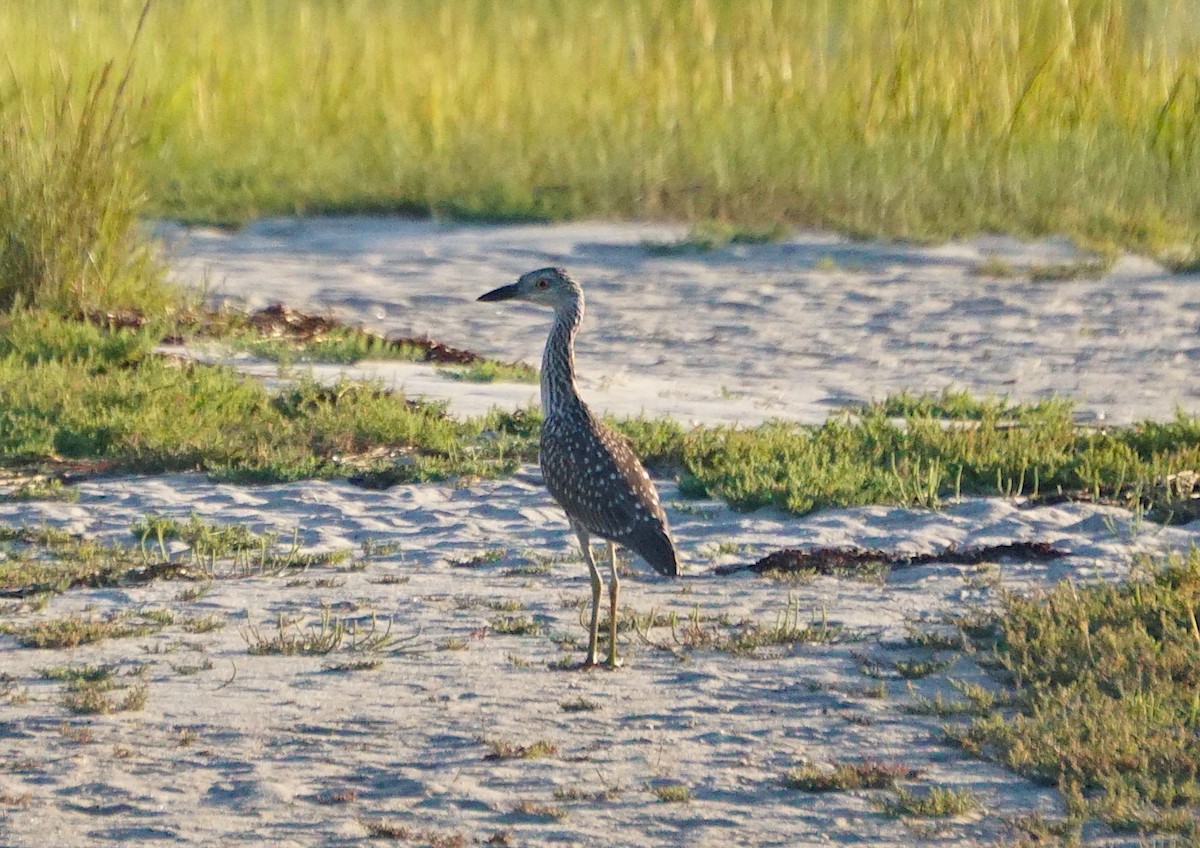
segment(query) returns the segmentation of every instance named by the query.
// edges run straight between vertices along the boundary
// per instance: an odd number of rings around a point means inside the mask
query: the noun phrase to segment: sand
[[[1076,505],[1031,508],[1007,499],[966,499],[937,511],[874,507],[792,516],[768,510],[740,514],[717,502],[681,500],[672,481],[658,481],[688,572],[679,582],[657,579],[636,562],[623,587],[627,610],[677,615],[681,625],[623,633],[624,669],[562,670],[582,655],[579,604],[589,596],[586,574],[566,525],[531,466],[509,481],[364,490],[336,481],[237,488],[192,475],[98,479],[81,484],[79,502],[0,504],[3,525],[49,524],[100,539],[131,542],[130,524],[150,512],[270,530],[310,551],[353,550],[352,561],[296,573],[244,576],[224,569],[199,600],[179,600],[184,582],[66,592],[39,609],[8,601],[1,614],[12,620],[156,609],[221,618],[223,630],[188,634],[177,622],[158,633],[65,650],[32,650],[0,636],[0,670],[9,689],[0,703],[0,845],[349,845],[366,843],[372,822],[409,830],[396,844],[627,845],[991,845],[1007,833],[1005,819],[1028,812],[1062,813],[1058,794],[943,743],[940,719],[910,712],[924,697],[956,695],[948,680],[989,681],[970,656],[941,651],[949,668],[910,683],[890,669],[897,660],[929,657],[904,641],[911,625],[932,629],[946,617],[994,603],[1001,588],[1029,590],[1061,580],[1120,579],[1141,552],[1181,549],[1200,540],[1200,523],[1165,529],[1116,508]],[[650,257],[640,242],[674,239],[679,229],[601,224],[548,227],[463,227],[374,219],[260,223],[237,235],[163,228],[181,279],[252,307],[279,299],[397,334],[422,334],[500,358],[537,362],[547,318],[534,310],[477,305],[470,298],[534,266],[563,263],[585,283],[590,305],[578,360],[587,397],[609,412],[671,414],[685,421],[749,423],[774,416],[817,422],[841,406],[903,388],[921,391],[952,385],[1027,399],[1060,392],[1079,399],[1081,416],[1121,421],[1198,409],[1193,340],[1200,307],[1196,277],[1168,278],[1149,261],[1125,257],[1101,280],[1046,283],[972,278],[971,267],[994,253],[1019,266],[1070,260],[1068,247],[991,239],[931,248],[853,242],[807,233],[788,242],[685,257]],[[1068,554],[1050,563],[937,564],[895,571],[882,582],[826,577],[791,583],[713,571],[788,546],[856,545],[910,553],[1018,541],[1048,541]],[[948,785],[978,793],[981,811],[946,823],[899,820],[878,809],[886,791],[810,794],[782,786],[788,768],[865,757],[900,762],[923,772],[906,786]],[[147,705],[141,711],[78,717],[61,705],[63,685],[40,674],[44,667],[112,663],[147,684]],[[313,627],[323,615],[391,633],[389,646],[317,656],[254,656],[248,647],[274,631],[280,615]],[[773,625],[787,614],[840,634],[835,641],[760,648],[751,656],[686,643],[689,616]],[[457,412],[531,401],[536,387],[462,386],[424,366],[353,368],[450,401]],[[494,758],[496,748],[552,744],[549,756]],[[527,615],[539,633],[501,634],[498,618]],[[684,784],[691,801],[661,802],[656,789]],[[272,379],[274,366],[241,362]],[[364,541],[389,547],[365,558]]]

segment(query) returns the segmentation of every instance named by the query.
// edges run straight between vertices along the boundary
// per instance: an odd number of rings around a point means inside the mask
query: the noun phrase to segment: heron
[[[625,439],[602,422],[580,398],[576,384],[573,343],[585,312],[582,287],[562,268],[549,267],[527,272],[514,283],[491,290],[477,299],[484,302],[519,300],[553,308],[554,318],[542,359],[540,390],[543,414],[539,462],[547,491],[564,510],[578,541],[590,574],[592,597],[588,652],[583,667],[596,667],[600,600],[605,586],[591,549],[592,536],[607,540],[609,559],[609,647],[606,666],[618,668],[617,615],[620,585],[616,549],[618,543],[634,552],[658,573],[675,578],[681,574],[678,555],[655,485]]]

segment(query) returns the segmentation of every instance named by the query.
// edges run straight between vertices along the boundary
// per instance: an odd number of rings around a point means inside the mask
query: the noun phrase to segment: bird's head
[[[516,282],[490,291],[480,296],[477,300],[487,302],[517,299],[558,309],[579,301],[582,294],[580,286],[562,268],[548,267],[528,272],[521,276]]]

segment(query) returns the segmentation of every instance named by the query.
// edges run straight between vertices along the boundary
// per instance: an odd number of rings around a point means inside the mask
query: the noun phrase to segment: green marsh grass
[[[765,0],[602,0],[592,3],[466,0],[455,3],[297,0],[287,5],[182,0],[153,6],[135,50],[131,94],[145,103],[129,116],[154,215],[236,223],[259,215],[351,211],[407,211],[468,218],[658,217],[679,220],[828,226],[849,232],[929,239],[981,231],[1057,233],[1177,254],[1184,265],[1195,252],[1200,223],[1200,29],[1194,4],[1181,0],[1122,3],[1111,0],[932,0],[928,2],[776,3]],[[0,7],[0,39],[26,103],[48,102],[65,71],[80,81],[129,48],[141,1],[15,0]]]
[[[102,314],[116,310],[148,315],[165,310],[177,298],[164,283],[165,270],[140,228],[145,205],[144,182],[145,150],[139,148],[143,104],[131,91],[132,64],[116,65],[112,57],[126,57],[136,41],[142,3],[121,10],[130,14],[120,40],[110,44],[105,56],[82,66],[54,63],[54,77],[29,75],[13,51],[13,15],[20,19],[35,9],[31,3],[20,9],[6,5],[0,13],[0,40],[5,44],[6,70],[0,77],[0,115],[5,127],[0,139],[0,295],[0,309],[37,308],[64,314]],[[60,21],[55,10],[40,6],[37,17],[48,12],[45,22]],[[27,56],[47,58],[40,48]]]

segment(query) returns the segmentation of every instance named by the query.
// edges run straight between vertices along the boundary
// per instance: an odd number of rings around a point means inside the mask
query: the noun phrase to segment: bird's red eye
[[[542,278],[537,281],[536,286],[539,288],[546,288],[548,285],[548,281],[544,278]]]

